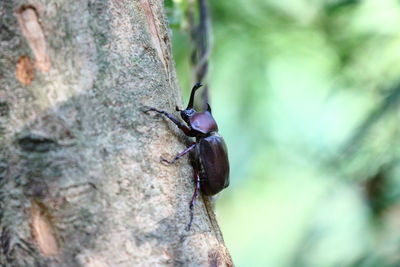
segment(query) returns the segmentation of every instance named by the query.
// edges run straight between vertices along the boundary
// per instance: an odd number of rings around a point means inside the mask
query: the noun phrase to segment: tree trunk
[[[0,0],[0,7],[0,206],[0,266],[117,266],[198,265],[223,266],[232,264],[210,206],[200,197],[195,208],[194,222],[191,231],[185,231],[189,218],[189,202],[194,189],[192,170],[186,157],[173,166],[165,166],[159,163],[160,155],[171,157],[184,148],[186,138],[169,122],[157,115],[146,115],[141,110],[144,105],[172,111],[177,103],[180,107],[181,99],[171,54],[169,33],[163,12],[162,1],[140,0],[83,0],[79,1],[57,0]]]

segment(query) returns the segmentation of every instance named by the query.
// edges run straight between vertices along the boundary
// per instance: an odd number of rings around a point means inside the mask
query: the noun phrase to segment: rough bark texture
[[[195,217],[191,231],[185,231],[189,218],[188,204],[194,189],[192,170],[187,159],[183,159],[174,166],[165,166],[159,163],[160,155],[171,156],[184,148],[186,139],[173,125],[157,115],[147,115],[140,111],[144,105],[172,111],[181,101],[170,50],[170,39],[161,1],[141,0],[82,0],[78,1],[60,0],[1,0],[0,6],[0,266],[150,266],[165,265],[218,266],[231,265],[230,257],[225,247],[212,211],[200,198],[195,210]]]

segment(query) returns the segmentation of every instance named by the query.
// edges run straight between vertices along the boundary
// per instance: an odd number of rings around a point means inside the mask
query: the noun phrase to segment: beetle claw
[[[141,110],[142,112],[147,113],[150,111],[155,111],[155,108],[148,106],[143,106]]]
[[[168,165],[168,166],[173,164],[175,162],[171,161],[170,161],[166,159],[163,157],[161,157],[160,160],[160,162],[164,164],[164,165]]]

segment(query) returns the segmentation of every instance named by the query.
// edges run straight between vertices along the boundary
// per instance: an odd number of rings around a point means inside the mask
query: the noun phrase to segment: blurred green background
[[[231,186],[220,195],[217,205],[217,213],[226,243],[237,266],[400,266],[400,79],[400,1],[390,0],[325,0],[236,0],[232,1],[209,1],[213,24],[214,43],[208,80],[210,86],[213,112],[228,146],[231,165]],[[173,49],[180,82],[186,103],[191,86],[190,45],[187,27],[187,0],[166,1],[168,15],[173,31]]]

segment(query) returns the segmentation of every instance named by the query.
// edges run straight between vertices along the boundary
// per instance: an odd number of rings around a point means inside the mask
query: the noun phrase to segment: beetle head
[[[186,110],[182,110],[181,109],[180,114],[182,118],[186,123],[190,124],[190,118],[197,112],[193,109],[184,109]]]
[[[186,109],[185,110],[181,110],[177,108],[175,109],[178,111],[180,111],[180,114],[183,120],[189,124],[190,124],[190,118],[197,112],[193,109],[194,101],[195,94],[197,90],[197,89],[204,85],[200,84],[202,83],[196,83],[193,87],[191,91],[191,93],[188,105]]]
[[[201,133],[206,134],[213,131],[217,131],[218,129],[217,125],[214,119],[211,114],[211,109],[208,103],[207,108],[205,112],[198,112],[193,109],[194,99],[195,94],[196,90],[203,85],[197,82],[192,89],[188,105],[185,110],[181,110],[178,108],[175,110],[179,111],[182,118],[192,129]]]

